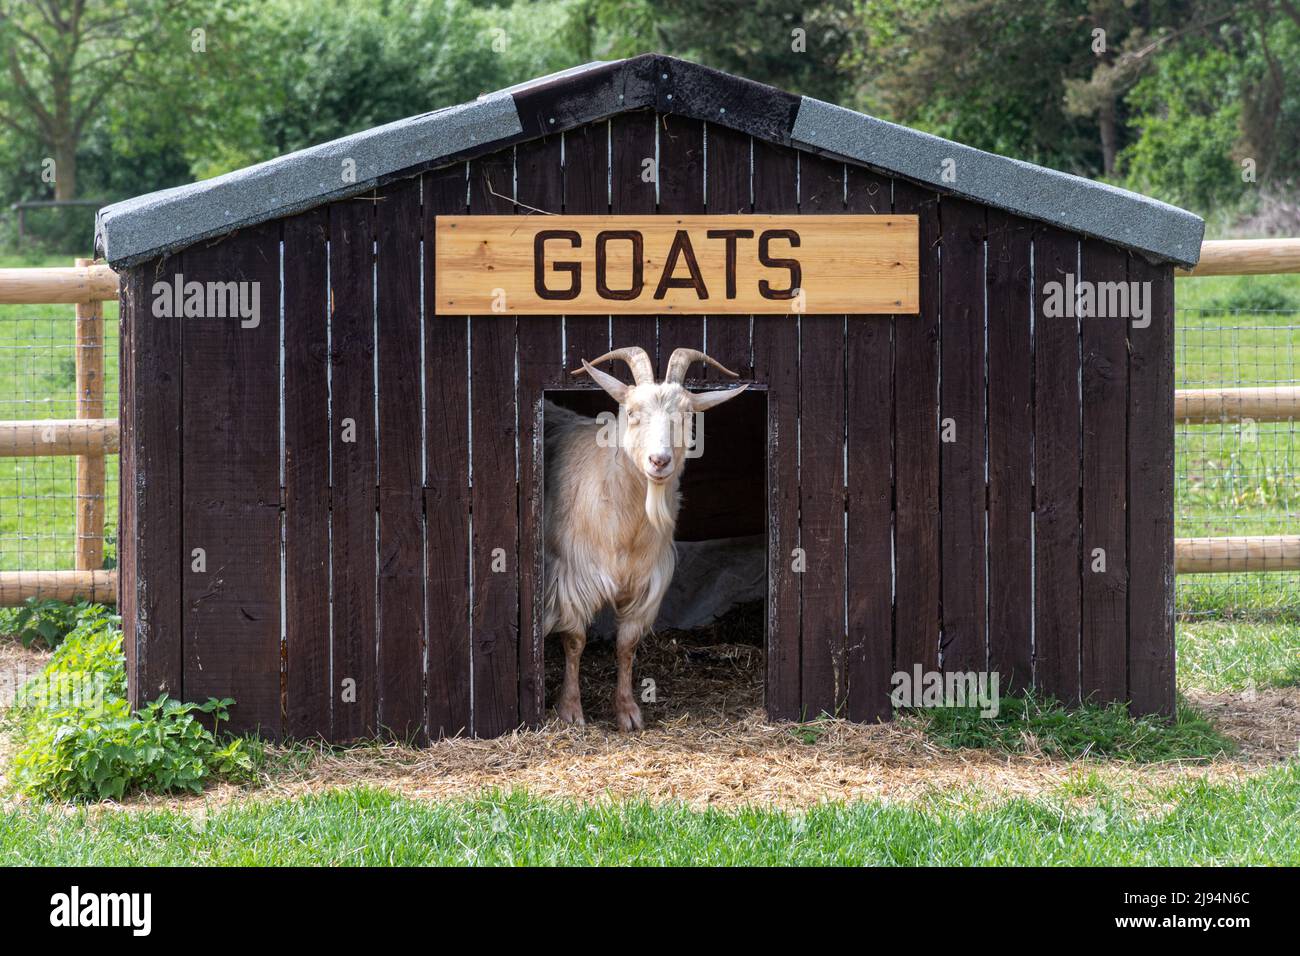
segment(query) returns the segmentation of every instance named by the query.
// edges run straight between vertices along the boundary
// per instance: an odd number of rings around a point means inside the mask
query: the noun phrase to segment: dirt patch
[[[52,652],[25,648],[21,643],[12,637],[0,636],[0,709],[7,707],[13,702],[19,688],[30,679],[38,674],[49,660]]]
[[[639,798],[726,807],[753,804],[797,808],[828,801],[876,798],[906,802],[939,798],[971,805],[1013,797],[1049,794],[1084,801],[1098,793],[1118,791],[1132,799],[1158,801],[1160,788],[1187,779],[1235,780],[1295,757],[1300,743],[1300,688],[1260,691],[1249,701],[1239,694],[1194,694],[1193,699],[1242,750],[1209,763],[1136,764],[940,748],[911,720],[868,726],[828,720],[812,726],[768,722],[761,709],[763,661],[758,648],[722,631],[702,638],[667,635],[651,641],[637,670],[637,681],[654,680],[657,702],[642,702],[647,731],[630,736],[614,731],[608,695],[613,685],[613,657],[610,647],[593,643],[583,664],[583,697],[589,725],[579,730],[553,722],[540,729],[491,740],[449,739],[423,749],[393,744],[272,751],[276,770],[254,787],[220,786],[199,798],[134,800],[131,805],[165,805],[196,810],[234,800],[297,795],[334,787],[365,785],[388,788],[414,798],[437,799],[474,796],[487,789],[526,789],[539,796],[588,800]],[[548,685],[558,684],[557,661],[548,661]]]
[[[1239,745],[1238,760],[1249,765],[1260,765],[1285,761],[1296,757],[1300,739],[1300,687],[1235,692],[1211,693],[1189,689],[1185,695],[1189,702],[1208,717],[1218,730]]]

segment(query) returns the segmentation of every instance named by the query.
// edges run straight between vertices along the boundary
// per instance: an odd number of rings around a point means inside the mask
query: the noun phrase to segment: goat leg
[[[620,622],[616,642],[617,672],[617,683],[614,698],[614,707],[618,728],[623,731],[642,730],[643,726],[641,713],[632,690],[632,668],[636,651],[641,635],[641,627]]]
[[[579,631],[565,632],[562,636],[565,653],[565,667],[563,683],[556,709],[558,717],[565,722],[579,726],[585,724],[580,698],[579,685],[580,662],[586,641],[585,633]]]

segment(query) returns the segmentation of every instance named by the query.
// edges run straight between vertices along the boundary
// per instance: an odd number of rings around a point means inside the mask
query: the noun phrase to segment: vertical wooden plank
[[[889,720],[893,713],[890,700],[893,647],[892,517],[893,385],[892,379],[894,319],[889,316],[848,315],[845,345],[847,530],[845,575],[847,623],[846,667],[848,684],[848,718],[857,721]],[[866,169],[849,165],[846,169],[845,212],[860,214],[886,214],[892,212],[892,183]]]
[[[1032,684],[1032,631],[1033,419],[1031,313],[1030,224],[1017,217],[993,209],[988,210],[987,288],[989,501],[988,506],[988,614],[989,670],[998,673],[1001,693],[1020,692]]]
[[[467,317],[435,315],[435,216],[466,213],[468,165],[462,163],[429,172],[424,178],[425,253],[424,266],[425,314],[425,417],[426,616],[430,623],[426,651],[427,732],[431,739],[455,736],[470,730],[471,648],[469,593],[469,547],[468,322]]]
[[[1128,661],[1130,706],[1133,714],[1171,716],[1175,713],[1174,602],[1174,446],[1173,423],[1174,375],[1174,281],[1170,264],[1152,265],[1135,256],[1129,261],[1128,280],[1141,284],[1150,306],[1150,325],[1129,330],[1128,489],[1129,638]]]
[[[704,188],[705,182],[704,128],[702,122],[677,115],[660,114],[658,118],[658,142],[659,212],[667,214],[701,214],[706,212]],[[657,366],[661,372],[673,350],[680,347],[703,349],[705,340],[704,317],[699,315],[663,315],[659,321],[659,357]],[[687,376],[696,375],[701,373],[693,369]]]
[[[1082,399],[1083,553],[1081,625],[1081,679],[1083,696],[1101,702],[1127,701],[1127,530],[1126,523],[1128,367],[1127,334],[1129,314],[1110,315],[1082,320]],[[1127,288],[1127,252],[1096,240],[1083,240],[1081,276],[1099,297],[1111,295],[1107,290]]]
[[[940,212],[942,230],[941,295],[940,500],[942,548],[941,589],[942,624],[941,659],[946,671],[986,671],[987,661],[985,602],[986,569],[985,530],[985,413],[984,206],[945,197]]]
[[[133,310],[139,307],[141,276],[138,267],[119,271],[119,382],[120,394],[119,417],[119,523],[117,608],[122,620],[124,664],[127,680],[127,695],[133,709],[139,706],[139,665],[136,637],[136,532],[137,516],[135,487],[126,480],[139,472],[135,455],[135,375],[136,353],[134,346],[136,319]]]
[[[828,314],[804,314],[800,316],[799,365],[800,393],[800,540],[808,562],[801,589],[801,679],[803,707],[808,717],[823,714],[842,716],[847,702],[847,676],[845,668],[845,516],[844,493],[845,394],[845,316]],[[844,212],[844,164],[808,153],[799,153],[800,212],[811,214]]]
[[[424,591],[422,469],[421,355],[416,345],[422,337],[421,268],[422,213],[420,179],[406,179],[378,190],[376,288],[379,473],[378,490],[378,726],[401,739],[414,739],[423,726]]]
[[[609,120],[610,152],[610,211],[617,215],[650,214],[656,211],[655,181],[653,177],[646,177],[646,159],[653,165],[655,155],[656,121],[653,111],[643,110],[616,115]],[[614,315],[611,320],[611,342],[616,347],[641,346],[653,360],[657,357],[657,318],[653,315]]]
[[[520,549],[519,582],[520,591],[519,720],[528,725],[540,723],[545,712],[544,649],[544,585],[543,404],[545,387],[559,383],[564,376],[563,320],[558,316],[529,316],[518,321],[519,391]],[[560,136],[520,144],[516,151],[517,200],[521,208],[557,208],[562,202],[566,172],[571,180],[577,177],[578,167],[563,168]],[[604,181],[604,162],[588,172]]]
[[[154,283],[172,284],[183,269],[182,256],[149,261],[127,270],[121,285],[122,347],[121,472],[122,520],[119,588],[131,705],[137,707],[165,693],[178,697],[182,692],[183,647],[182,634],[181,561],[182,550],[181,515],[182,352],[180,316],[162,317],[153,315]]]
[[[374,346],[374,266],[373,243],[374,202],[364,198],[336,202],[330,208],[332,521],[331,574],[333,593],[332,657],[333,738],[340,741],[372,736],[376,731],[377,709],[376,664],[376,501],[377,469]]]
[[[272,739],[281,732],[279,401],[279,222],[272,222],[241,231],[216,244],[185,251],[185,283],[222,284],[226,293],[238,288],[237,298],[257,307],[257,317],[241,318],[234,308],[216,309],[210,296],[202,317],[186,317],[182,329],[183,397],[182,476],[183,565],[181,587],[185,611],[183,686],[186,700],[234,697],[229,729],[235,733],[255,730]],[[195,570],[195,549],[202,549],[203,570]]]
[[[516,318],[508,314],[472,316],[470,325],[471,503],[471,619],[473,684],[472,731],[478,737],[496,736],[513,730],[519,724],[518,656],[519,642],[519,538],[517,469]],[[506,150],[471,162],[470,212],[476,214],[508,214],[513,212],[514,150]]]
[[[608,127],[606,123],[596,123],[566,132],[563,137],[564,159],[562,176],[552,170],[546,175],[555,182],[548,184],[533,182],[530,187],[544,202],[528,204],[539,208],[562,208],[566,214],[599,214],[608,212]],[[592,360],[610,350],[609,316],[582,315],[563,317],[566,351],[565,365],[570,370],[580,368],[582,359]]]
[[[749,136],[722,126],[713,125],[706,128],[706,209],[711,215],[729,215],[749,213],[751,209],[750,182],[751,141]],[[744,315],[706,315],[705,320],[706,346],[708,354],[743,378],[751,378],[753,370],[750,336],[751,317]],[[710,367],[703,370],[705,380],[726,380],[727,376]],[[755,239],[737,240],[738,256],[754,248]],[[711,296],[721,296],[726,290],[710,289]]]
[[[1034,238],[1035,335],[1035,684],[1041,692],[1069,704],[1079,699],[1080,571],[1081,547],[1080,520],[1080,345],[1078,323],[1072,305],[1068,315],[1048,316],[1044,314],[1050,283],[1058,283],[1064,290],[1069,277],[1078,271],[1078,237],[1055,229],[1043,228]],[[1063,303],[1071,297],[1061,292],[1056,300]]]
[[[895,326],[894,408],[895,412],[895,671],[910,671],[919,663],[925,671],[938,670],[940,615],[939,433],[938,428],[939,374],[939,203],[937,195],[898,178],[894,182],[894,212],[918,215],[920,242],[920,314],[899,317]]]
[[[284,518],[286,658],[286,734],[296,737],[331,735],[330,615],[330,509],[329,306],[327,281],[329,224],[328,209],[320,207],[284,221],[284,446],[285,514]]]
[[[95,301],[75,304],[75,376],[77,392],[77,418],[99,419],[104,417],[103,302]],[[75,567],[79,570],[100,570],[103,566],[105,499],[105,456],[101,454],[77,456],[77,491]],[[95,263],[93,259],[79,258],[74,261],[78,267],[86,268]]]
[[[755,315],[753,328],[755,379],[768,385],[767,499],[768,503],[768,581],[765,697],[768,715],[774,719],[799,719],[804,716],[800,686],[800,603],[801,575],[792,568],[799,542],[799,417],[798,314]],[[798,211],[796,152],[755,139],[752,189],[755,213],[791,213]]]

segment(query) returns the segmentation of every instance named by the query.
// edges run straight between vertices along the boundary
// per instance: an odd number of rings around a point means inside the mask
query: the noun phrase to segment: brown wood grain
[[[751,213],[750,176],[751,143],[749,136],[721,126],[709,125],[706,129],[707,190],[706,205],[710,215],[738,215]],[[750,337],[751,315],[714,313],[705,316],[706,352],[742,378],[752,378],[753,364]],[[703,370],[705,380],[724,380],[726,375],[710,367]],[[737,241],[738,255],[741,243]]]
[[[379,477],[378,498],[378,720],[381,730],[399,739],[416,739],[424,730],[424,565],[422,374],[420,350],[411,346],[422,337],[421,267],[422,217],[420,180],[408,178],[378,189],[376,228],[377,249],[376,270]]]
[[[658,181],[657,211],[661,214],[681,215],[706,213],[705,186],[705,160],[704,123],[686,117],[656,113],[656,174]],[[702,315],[686,314],[669,315],[659,314],[658,354],[657,367],[661,374],[673,350],[680,347],[703,349],[705,345],[704,322]],[[688,374],[688,381],[701,374],[700,370],[692,369]]]
[[[1079,701],[1080,634],[1081,614],[1080,572],[1082,552],[1080,501],[1080,343],[1077,317],[1044,317],[1045,286],[1052,282],[1065,283],[1068,274],[1078,275],[1078,237],[1046,226],[1034,237],[1035,309],[1035,454],[1035,682],[1039,691],[1067,704]]]
[[[342,741],[371,736],[376,732],[378,689],[376,682],[376,485],[374,277],[373,233],[374,203],[363,198],[334,203],[330,208],[332,546],[331,573],[333,592],[332,645],[332,737]]]
[[[845,582],[847,618],[846,666],[848,686],[848,718],[860,721],[888,720],[893,715],[890,699],[893,652],[893,601],[892,556],[893,339],[895,319],[887,315],[848,315],[845,341],[847,534]],[[892,209],[892,184],[889,179],[851,165],[846,168],[845,197],[847,211],[857,213],[889,213]]]
[[[438,217],[437,301],[439,314],[504,312],[523,316],[552,314],[561,307],[567,315],[604,316],[615,312],[749,315],[753,313],[790,314],[793,287],[803,292],[800,304],[808,314],[844,313],[847,309],[909,313],[916,312],[917,240],[915,217],[827,215],[783,216],[619,216],[566,214],[562,220],[532,215]],[[639,286],[633,279],[632,241],[623,238],[606,245],[609,289],[636,292],[635,298],[621,300],[598,294],[598,236],[603,232],[635,232],[643,236],[643,270]],[[726,241],[708,236],[709,232],[747,231],[753,238],[736,238],[733,291]],[[762,263],[763,233],[773,234],[766,249],[769,262],[799,262],[801,280],[796,286],[790,267]],[[540,275],[536,255],[538,234],[563,233],[545,242]],[[548,289],[574,297],[547,300],[537,292],[539,280]],[[736,348],[747,335],[747,321],[736,325]],[[697,263],[698,276],[691,275],[688,243]],[[663,283],[666,277],[692,286],[671,288]],[[580,268],[579,276],[559,270]],[[673,261],[673,246],[683,250]]]
[[[181,464],[182,420],[181,318],[154,317],[152,287],[156,281],[168,282],[185,267],[180,254],[165,260],[150,260],[126,271],[122,286],[121,466],[121,537],[119,606],[123,619],[123,641],[127,660],[128,692],[132,706],[139,706],[164,694],[181,695],[183,660],[181,577],[182,559],[182,497]]]
[[[653,111],[643,110],[618,115],[609,119],[610,167],[610,212],[614,214],[650,214],[656,210],[655,182],[652,176],[648,181],[643,175],[647,158],[653,163],[655,154],[656,120]],[[658,324],[656,316],[644,314],[615,314],[611,316],[610,339],[614,347],[639,346],[654,360],[658,361]]]
[[[988,630],[990,671],[998,673],[1000,693],[1024,690],[1032,684],[1032,619],[1033,597],[1031,533],[1033,520],[1033,357],[1031,337],[1031,294],[1030,247],[1033,225],[1009,214],[988,210],[987,312],[988,316],[988,457],[989,479],[988,524]]]
[[[474,314],[470,320],[471,544],[472,730],[476,736],[489,737],[509,732],[519,725],[518,659],[519,645],[519,591],[518,400],[516,389],[516,319],[510,314]],[[471,162],[470,213],[486,218],[513,212],[514,150],[510,149]]]
[[[330,615],[330,500],[329,311],[327,273],[328,211],[321,207],[284,220],[284,433],[286,616],[286,733],[299,738],[331,735]]]
[[[984,672],[987,666],[985,512],[985,269],[984,254],[985,208],[975,204],[945,197],[940,210],[942,232],[941,295],[940,499],[942,538],[942,663],[945,671]]]
[[[424,263],[425,315],[425,438],[426,596],[429,625],[426,668],[427,733],[432,740],[470,732],[471,644],[469,598],[469,546],[468,320],[465,316],[435,316],[433,309],[434,234],[432,217],[444,213],[464,213],[467,207],[468,164],[461,163],[428,173],[423,178],[426,247]]]
[[[544,492],[543,402],[545,389],[564,380],[564,320],[555,316],[518,323],[519,397],[519,603],[520,607],[519,686],[519,721],[532,726],[543,721],[545,710],[544,648]],[[559,136],[521,144],[516,151],[517,200],[521,207],[553,208],[563,201],[562,146]],[[602,187],[604,182],[604,162],[597,166]],[[583,316],[581,322],[600,321]]]
[[[1082,443],[1083,549],[1081,605],[1081,691],[1084,696],[1100,703],[1127,701],[1127,593],[1128,583],[1126,497],[1127,493],[1128,317],[1122,316],[1083,318],[1082,323]],[[1090,283],[1126,283],[1128,253],[1096,240],[1083,240],[1081,278]]]
[[[1173,425],[1174,377],[1174,283],[1170,265],[1150,265],[1138,257],[1130,258],[1129,280],[1150,284],[1151,304],[1150,326],[1129,329],[1128,489],[1129,599],[1128,669],[1131,712],[1171,717],[1175,710],[1174,625],[1174,448]]]
[[[798,324],[787,316],[755,315],[753,330],[755,378],[768,386],[767,459],[768,577],[765,702],[768,715],[774,719],[800,719],[804,714],[801,696],[800,607],[801,575],[791,568],[800,544],[799,518],[798,397],[799,380]],[[799,200],[796,192],[797,156],[793,150],[754,141],[753,190],[755,213],[794,213]]]
[[[608,177],[609,131],[607,123],[597,123],[567,132],[563,137],[563,173],[532,177],[526,185],[521,184],[538,202],[521,197],[521,201],[537,208],[561,207],[565,214],[562,227],[569,228],[570,215],[604,213],[608,211]],[[585,310],[571,308],[571,302],[548,303],[544,314],[564,313],[565,366],[571,370],[581,368],[581,361],[594,359],[610,350],[609,307],[598,308],[595,314],[578,314]],[[561,227],[558,220],[538,226]],[[532,287],[532,274],[530,269],[526,285]],[[606,370],[622,376],[626,370]],[[592,285],[594,277],[588,273],[587,284]]]
[[[918,215],[921,253],[920,316],[915,320],[900,318],[895,324],[894,412],[895,416],[894,470],[895,480],[895,670],[910,672],[917,663],[927,670],[938,670],[940,614],[939,434],[938,430],[939,372],[939,198],[933,193],[898,178],[894,182],[894,213]]]
[[[279,473],[279,221],[244,230],[216,244],[185,252],[185,281],[233,283],[258,283],[259,317],[256,327],[246,327],[239,317],[185,318],[181,340],[183,409],[181,594],[184,602],[184,699],[235,698],[229,729],[234,732],[257,731],[273,740],[281,734],[280,486]],[[194,570],[193,549],[204,549],[205,571]]]
[[[845,315],[813,313],[800,315],[800,540],[808,561],[801,588],[801,681],[804,712],[809,716],[842,716],[847,705],[845,606],[845,562],[846,556],[844,466],[845,430]],[[819,214],[838,213],[825,216],[827,221],[859,223],[872,220],[844,215],[844,166],[840,162],[805,153],[799,153],[800,220]]]

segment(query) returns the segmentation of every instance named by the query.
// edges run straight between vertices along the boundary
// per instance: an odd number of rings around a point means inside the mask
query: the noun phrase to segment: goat
[[[656,383],[652,361],[641,347],[615,349],[570,374],[587,374],[620,405],[617,440],[609,440],[610,425],[547,403],[544,420],[545,484],[545,634],[561,633],[567,660],[556,714],[566,723],[584,724],[578,680],[587,627],[606,604],[613,607],[617,622],[616,652],[618,673],[613,705],[620,730],[642,730],[642,716],[632,691],[632,666],[637,646],[653,625],[676,566],[674,534],[680,502],[679,486],[694,415],[736,397],[748,386],[692,394],[681,385],[690,365],[700,360],[735,378],[735,374],[701,351],[679,347],[671,354],[662,384]],[[630,386],[594,366],[611,359],[627,362],[635,382]]]

